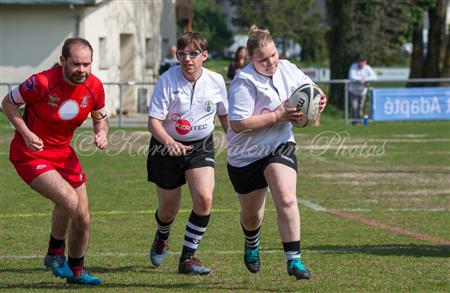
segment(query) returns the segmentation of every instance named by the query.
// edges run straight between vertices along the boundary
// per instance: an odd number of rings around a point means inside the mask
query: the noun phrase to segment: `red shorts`
[[[86,182],[87,178],[83,170],[76,154],[70,145],[60,148],[43,149],[42,151],[38,152],[32,151],[27,148],[23,139],[20,135],[16,134],[10,145],[10,160],[14,166],[19,176],[28,184],[29,184],[37,177],[43,173],[51,170],[55,170],[70,184],[74,187],[77,187]]]

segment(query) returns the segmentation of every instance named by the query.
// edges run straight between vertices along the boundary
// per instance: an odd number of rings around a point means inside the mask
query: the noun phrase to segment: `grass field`
[[[107,152],[96,152],[85,144],[87,128],[78,131],[74,145],[80,154],[80,159],[89,178],[88,183],[92,220],[90,248],[86,260],[87,267],[105,282],[101,287],[89,288],[67,285],[44,270],[42,263],[48,240],[51,203],[30,190],[18,177],[8,160],[8,145],[13,132],[6,124],[4,115],[0,112],[0,238],[0,290],[15,291],[52,291],[56,289],[101,292],[326,292],[450,292],[450,122],[381,123],[365,126],[345,127],[341,121],[324,119],[321,127],[311,127],[296,132],[299,166],[298,192],[302,221],[302,256],[313,273],[310,281],[297,281],[287,275],[283,253],[276,225],[276,214],[270,197],[267,203],[261,238],[262,268],[258,275],[247,272],[242,260],[243,237],[239,223],[239,205],[227,176],[225,149],[217,153],[216,186],[211,221],[197,254],[213,271],[211,275],[204,277],[181,276],[176,273],[178,255],[181,250],[184,226],[190,211],[190,199],[186,188],[183,194],[182,209],[174,223],[170,241],[170,254],[166,262],[158,269],[151,268],[148,258],[148,250],[155,231],[154,212],[156,205],[155,188],[146,181],[146,159],[145,150],[149,136],[144,129],[112,129],[112,145]]]

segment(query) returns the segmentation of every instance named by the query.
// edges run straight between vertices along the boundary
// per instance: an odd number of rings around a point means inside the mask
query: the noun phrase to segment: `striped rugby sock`
[[[254,249],[255,249],[258,247],[259,243],[260,227],[259,226],[256,230],[250,231],[245,229],[241,223],[242,230],[243,229],[245,240],[246,245],[251,248]]]
[[[158,217],[157,210],[155,212],[155,217],[157,224],[157,231],[156,236],[158,240],[167,240],[169,237],[171,226],[173,222],[173,220],[167,223],[162,222]]]
[[[284,253],[285,255],[286,261],[290,261],[301,257],[300,245],[300,241],[293,241],[291,242],[283,242]]]
[[[186,226],[183,248],[180,259],[180,261],[183,261],[192,257],[193,257],[198,247],[203,235],[206,231],[210,216],[210,215],[203,216],[195,214],[194,211],[191,211],[191,214],[187,223]]]

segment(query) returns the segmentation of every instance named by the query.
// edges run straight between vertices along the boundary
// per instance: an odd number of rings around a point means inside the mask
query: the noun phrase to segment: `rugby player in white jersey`
[[[183,247],[178,267],[178,273],[185,274],[205,275],[211,271],[194,256],[209,221],[215,180],[214,175],[214,145],[213,141],[214,121],[216,113],[226,133],[228,126],[227,114],[228,106],[225,82],[221,75],[202,67],[203,62],[208,58],[207,39],[196,32],[186,32],[179,36],[177,42],[177,55],[180,65],[172,67],[159,78],[150,101],[148,127],[152,135],[147,164],[148,180],[156,184],[158,204],[155,214],[157,229],[150,251],[150,261],[156,267],[160,266],[167,255],[169,234],[172,223],[180,208],[181,194],[181,186],[188,182],[192,200],[192,210],[186,226]]]
[[[260,227],[263,219],[266,196],[269,186],[277,212],[277,220],[286,259],[288,274],[300,279],[310,279],[310,273],[303,263],[300,257],[300,218],[296,195],[297,169],[296,147],[291,123],[300,120],[303,115],[294,108],[288,108],[284,105],[286,100],[300,85],[314,82],[293,64],[286,60],[279,60],[278,52],[269,31],[258,29],[254,24],[250,29],[247,49],[251,63],[242,69],[235,77],[230,85],[229,100],[229,111],[230,129],[228,133],[228,172],[233,186],[239,197],[241,208],[241,223],[245,238],[244,251],[244,261],[248,270],[255,274],[260,269],[259,240]],[[322,95],[319,108],[322,112],[326,104],[326,96]]]

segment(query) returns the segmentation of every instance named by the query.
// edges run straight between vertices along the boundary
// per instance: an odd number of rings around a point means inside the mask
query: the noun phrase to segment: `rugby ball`
[[[293,92],[289,98],[287,103],[287,107],[293,107],[297,108],[297,111],[305,114],[302,119],[295,123],[291,123],[296,127],[304,127],[310,124],[310,122],[318,118],[319,114],[319,108],[321,97],[321,92],[317,86],[313,84],[304,84],[298,88]]]

